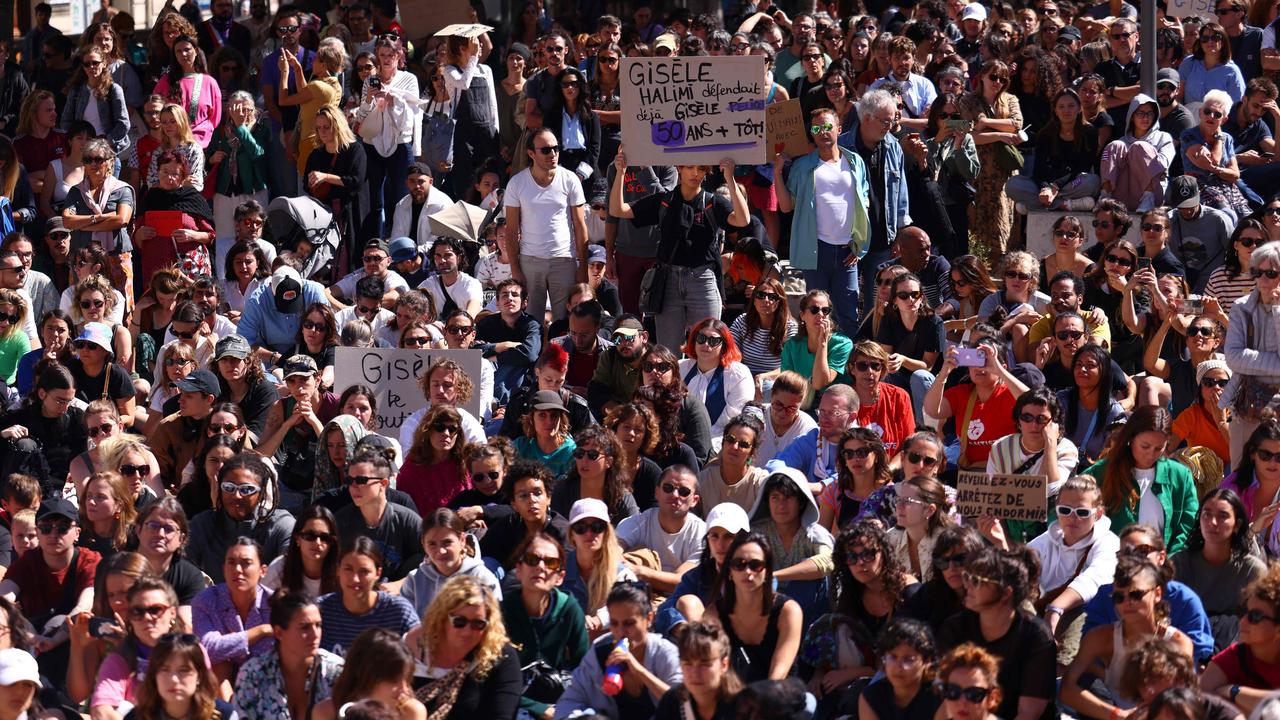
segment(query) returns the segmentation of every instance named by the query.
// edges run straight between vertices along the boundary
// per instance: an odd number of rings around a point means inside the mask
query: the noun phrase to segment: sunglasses
[[[994,75],[989,78],[993,81],[1002,85],[1007,84],[1010,78],[1008,76],[998,75]]]
[[[807,61],[817,61],[822,59],[822,54],[806,54],[802,56],[802,60]]]
[[[1104,261],[1123,267],[1132,267],[1134,263],[1132,259],[1125,257],[1113,255],[1107,255]]]
[[[1082,331],[1060,331],[1055,334],[1055,337],[1060,341],[1072,341],[1081,339],[1086,334]]]
[[[1264,208],[1262,212],[1268,215],[1280,217],[1280,206],[1269,206]]]
[[[133,476],[145,478],[150,475],[151,469],[149,465],[140,465],[122,464],[118,469],[119,474],[126,476]]]
[[[1224,112],[1212,109],[1202,109],[1201,112],[1203,115],[1211,119],[1220,119],[1224,116]]]
[[[359,485],[364,486],[380,482],[388,478],[377,476],[356,476],[349,476],[344,479],[344,484],[348,486],[355,485]]]
[[[332,543],[334,539],[333,536],[327,533],[320,533],[312,531],[303,531],[298,534],[299,538],[308,542],[321,542]]]
[[[958,701],[962,698],[968,702],[975,704],[983,702],[991,693],[992,688],[976,686],[963,687],[950,683],[939,683],[937,693],[947,700]]]
[[[1145,590],[1135,589],[1127,591],[1122,591],[1118,590],[1111,593],[1111,599],[1114,605],[1119,605],[1123,603],[1127,600],[1136,602],[1141,600],[1147,595],[1152,592],[1155,588],[1151,588]]]
[[[695,344],[700,345],[705,345],[711,347],[718,347],[724,342],[724,338],[720,336],[713,336],[700,334],[695,337]]]
[[[806,309],[810,314],[815,315],[830,316],[834,310],[829,306],[811,306]]]
[[[432,424],[431,428],[434,432],[441,433],[447,433],[455,435],[459,434],[459,426],[457,425],[445,422],[436,422]]]
[[[193,339],[196,335],[196,331],[194,330],[181,331],[173,330],[175,337],[188,340]]]
[[[1118,32],[1116,33],[1111,33],[1109,37],[1113,40],[1127,40],[1135,34],[1134,32]]]
[[[471,619],[458,615],[451,615],[450,620],[453,627],[460,630],[469,626],[473,630],[477,632],[482,632],[488,627],[489,623],[486,619]]]
[[[406,347],[425,347],[430,343],[430,339],[427,337],[404,337],[401,342]]]
[[[543,155],[551,155],[559,152],[560,148],[559,146],[552,146],[548,145],[535,148],[536,152],[537,152]]]
[[[486,480],[497,481],[501,476],[501,472],[496,470],[489,470],[491,471],[473,473],[471,477],[473,483],[480,483]]]
[[[8,314],[10,313],[0,313],[0,322],[6,322],[11,325],[18,323],[20,316],[16,313]]]
[[[103,423],[105,424],[87,428],[88,435],[92,438],[96,438],[100,435],[110,435],[115,426],[110,423]]]
[[[82,162],[86,165],[100,165],[109,162],[108,158],[104,157],[95,156],[91,157],[84,157]]]
[[[380,309],[380,307],[376,305],[372,306],[364,306],[357,304],[354,309],[354,311],[363,315],[372,315],[377,313]],[[313,329],[319,330],[323,329],[323,325],[319,327]]]
[[[860,372],[866,372],[870,371],[879,372],[883,371],[884,367],[883,363],[876,361],[856,361],[854,364],[855,369]]]
[[[594,461],[599,459],[605,454],[597,449],[586,449],[578,448],[572,454],[573,458],[580,460],[585,458]]]
[[[1075,238],[1080,236],[1080,234],[1076,232],[1072,231],[1059,229],[1053,232],[1054,237],[1061,238]]]
[[[726,434],[723,438],[723,447],[727,448],[731,447],[735,447],[741,450],[750,450],[753,446],[753,442],[746,440],[735,438]]]
[[[601,56],[597,58],[599,63],[607,65],[615,65],[619,63],[619,59],[614,57],[608,56]]]
[[[1251,277],[1256,280],[1259,279],[1265,275],[1268,279],[1273,280],[1280,278],[1280,270],[1272,269],[1260,269],[1254,268],[1250,270]]]
[[[1220,8],[1216,8],[1214,11],[1215,15],[1220,15],[1218,16],[1229,14],[1229,13],[1241,11],[1243,8],[1236,6],[1230,6],[1232,7]]]
[[[1097,228],[1102,228],[1107,229],[1112,227],[1113,225],[1112,221],[1102,220],[1098,220],[1096,219],[1091,222],[1092,227]]]
[[[1087,519],[1094,513],[1094,509],[1086,507],[1075,507],[1064,505],[1057,505],[1056,508],[1057,515],[1064,518],[1073,515],[1081,519]]]
[[[581,84],[576,81],[568,81],[566,82],[562,82],[559,86],[563,89],[579,89]]]
[[[134,606],[129,608],[129,613],[132,618],[136,620],[140,620],[146,618],[158,618],[171,608],[171,605],[161,604],[145,606]]]
[[[1222,42],[1225,36],[1215,33],[1207,33],[1199,35],[1199,40],[1201,43],[1218,42]]]
[[[1020,280],[1028,282],[1034,279],[1034,276],[1028,273],[1025,273],[1009,270],[1004,273],[1005,280]]]
[[[855,459],[865,459],[873,453],[872,449],[867,447],[863,447],[859,448],[842,448],[840,452],[842,458],[846,460]]]
[[[37,528],[39,533],[45,535],[56,534],[60,536],[68,533],[72,527],[72,523],[37,523]]]
[[[222,482],[219,489],[224,493],[241,497],[249,497],[258,493],[261,491],[261,487],[250,483],[238,484],[231,482]]]
[[[765,300],[771,302],[776,302],[780,300],[780,295],[772,292],[758,290],[753,293],[753,298],[756,300]]]
[[[931,467],[939,463],[938,458],[932,456],[924,455],[911,451],[906,452],[906,458],[910,463],[919,465],[922,464],[926,467]]]
[[[859,552],[851,550],[847,551],[847,564],[862,564],[869,563],[875,560],[879,553],[873,549],[865,549]]]
[[[164,362],[164,367],[179,367],[188,364],[194,363],[194,360],[190,360],[178,358],[166,358]]]
[[[579,535],[588,534],[603,534],[608,527],[608,523],[601,520],[591,520],[589,521],[581,521],[574,524],[571,528],[572,532]]]
[[[811,134],[815,135],[824,132],[828,132],[834,129],[834,125],[831,123],[824,123],[812,125],[810,127]]]
[[[95,60],[91,61],[83,61],[82,65],[87,68],[95,68],[100,67],[103,63],[99,60]]]
[[[1052,422],[1052,417],[1048,415],[1036,415],[1028,413],[1019,413],[1019,420],[1024,423],[1033,424],[1044,426]]]
[[[1255,624],[1265,621],[1275,623],[1280,622],[1280,618],[1279,618],[1265,614],[1262,610],[1256,609],[1252,609],[1243,614],[1243,618],[1248,620],[1250,623]]]
[[[302,328],[305,330],[309,330],[317,332],[322,332],[326,330],[326,325],[321,322],[306,321],[302,323]]]
[[[939,571],[944,571],[950,568],[962,568],[967,558],[966,553],[961,553],[950,556],[932,556],[932,566]]]
[[[447,326],[446,331],[452,335],[459,336],[464,336],[469,334],[474,331],[474,327],[472,324],[467,326]]]
[[[300,30],[300,26],[295,25],[293,26],[278,26],[276,29],[277,34],[282,35],[287,35],[296,33]]]
[[[661,486],[662,491],[667,494],[675,494],[682,498],[688,498],[694,493],[693,489],[688,487],[675,485],[671,483],[662,483]]]
[[[1211,337],[1214,335],[1214,331],[1210,326],[1192,326],[1187,329],[1187,337],[1194,337],[1198,335],[1202,335],[1205,337]]]
[[[754,558],[750,559],[742,558],[736,558],[732,561],[731,566],[734,571],[742,572],[746,571],[759,572],[765,570],[766,564],[763,560]]]
[[[1209,378],[1207,377],[1202,379],[1200,383],[1201,387],[1212,389],[1213,388],[1225,388],[1231,380],[1225,378],[1219,379]]]
[[[82,309],[98,309],[103,308],[105,304],[105,300],[82,300],[79,304]]]
[[[1242,237],[1237,240],[1237,243],[1244,247],[1251,248],[1264,244],[1267,241],[1261,238],[1246,237]],[[1275,211],[1277,212],[1272,213],[1268,210],[1269,214],[1280,215],[1280,210]]]
[[[1146,232],[1162,232],[1167,226],[1163,224],[1153,223],[1143,223],[1140,228]]]
[[[921,291],[900,291],[895,294],[897,299],[905,301],[908,300],[912,301],[919,300],[922,295]]]
[[[543,556],[532,552],[528,552],[523,555],[520,562],[529,567],[536,567],[541,564],[546,566],[549,571],[556,572],[560,570],[562,566],[562,559],[558,557]]]
[[[211,423],[208,427],[209,431],[214,434],[231,434],[239,430],[240,426],[236,423]]]
[[[672,365],[667,362],[647,362],[642,364],[642,369],[644,372],[655,373],[666,373],[672,369]]]

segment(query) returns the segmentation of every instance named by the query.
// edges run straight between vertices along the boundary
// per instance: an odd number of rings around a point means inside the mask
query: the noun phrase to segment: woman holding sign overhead
[[[610,200],[610,214],[616,218],[632,220],[637,228],[661,223],[661,241],[658,249],[659,273],[666,269],[665,290],[660,299],[661,308],[655,307],[652,299],[645,299],[656,314],[658,342],[667,347],[680,347],[684,341],[686,328],[707,317],[719,317],[723,308],[714,270],[720,261],[715,231],[728,225],[740,228],[749,225],[750,215],[742,188],[732,180],[735,162],[727,158],[720,162],[720,168],[728,183],[731,202],[702,188],[710,167],[703,165],[678,165],[679,186],[670,193],[658,192],[629,204],[624,197],[624,183],[614,183]],[[627,165],[626,153],[620,149],[613,162],[619,177],[625,172]]]

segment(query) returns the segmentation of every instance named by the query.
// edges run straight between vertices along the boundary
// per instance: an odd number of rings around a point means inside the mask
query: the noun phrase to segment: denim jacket
[[[69,129],[71,123],[84,118],[85,110],[91,97],[98,103],[98,110],[101,121],[106,127],[105,136],[118,156],[129,147],[130,120],[123,91],[119,84],[113,83],[106,99],[97,99],[86,85],[73,86],[68,93],[61,118],[60,128],[65,131]]]
[[[899,228],[913,224],[910,215],[904,153],[898,140],[891,133],[884,136],[884,175],[883,202],[887,241],[892,244]],[[840,147],[855,152],[855,139],[859,130],[859,123],[855,122],[837,138]],[[873,182],[871,168],[866,168],[868,182]]]

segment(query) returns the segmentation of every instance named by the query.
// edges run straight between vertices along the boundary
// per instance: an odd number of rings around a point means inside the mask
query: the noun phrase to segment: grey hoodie
[[[1143,141],[1155,147],[1166,170],[1166,176],[1160,180],[1161,195],[1157,200],[1157,205],[1161,202],[1167,190],[1168,180],[1167,172],[1175,157],[1177,150],[1172,137],[1166,132],[1160,129],[1159,120],[1159,106],[1156,100],[1147,94],[1139,93],[1131,100],[1125,117],[1124,134],[1119,140],[1127,145],[1131,145],[1136,142]],[[1133,114],[1139,106],[1149,104],[1156,110],[1156,115],[1151,128],[1141,137],[1133,136],[1132,131]]]
[[[467,556],[463,561],[461,568],[452,575],[447,577],[440,574],[429,559],[425,560],[405,577],[399,594],[411,603],[419,617],[423,615],[427,607],[447,581],[455,577],[466,576],[474,577],[483,585],[489,588],[500,603],[502,596],[499,581],[479,558]]]
[[[825,556],[826,562],[830,564],[830,555],[834,546],[834,539],[830,532],[818,523],[819,509],[810,489],[806,476],[797,469],[786,467],[773,472],[765,479],[755,503],[749,514],[752,530],[761,532],[769,538],[772,545],[775,570],[792,566],[806,559],[813,558],[821,565],[823,561],[815,556]],[[770,516],[768,499],[769,489],[776,479],[791,483],[797,488],[804,501],[801,520],[802,526],[789,552],[785,551],[778,536],[775,524]]]

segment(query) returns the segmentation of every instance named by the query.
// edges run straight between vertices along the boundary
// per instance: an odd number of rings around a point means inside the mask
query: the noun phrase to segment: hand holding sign
[[[965,517],[980,517],[987,515],[998,519],[1044,522],[1048,516],[1047,478],[1042,475],[991,474],[980,472],[962,472],[958,474],[956,507],[958,513]]]

